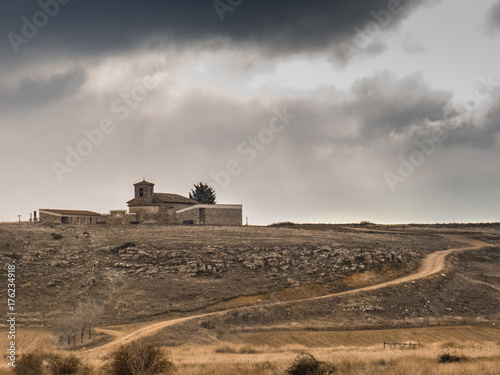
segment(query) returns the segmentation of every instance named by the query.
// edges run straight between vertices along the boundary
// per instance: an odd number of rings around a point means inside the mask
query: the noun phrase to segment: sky
[[[161,1],[143,0],[46,0],[34,1],[0,0],[0,192],[2,199],[0,221],[28,220],[30,212],[41,208],[84,209],[103,213],[127,207],[125,202],[133,197],[133,184],[144,179],[155,183],[155,191],[187,195],[195,183],[206,182],[216,189],[218,204],[243,204],[243,214],[250,224],[262,225],[283,221],[318,223],[351,223],[365,220],[380,223],[500,222],[500,0],[352,0],[346,1],[180,0]]]

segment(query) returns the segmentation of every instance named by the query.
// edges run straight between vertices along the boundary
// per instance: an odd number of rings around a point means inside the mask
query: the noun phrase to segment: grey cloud
[[[24,109],[27,110],[31,107],[37,107],[52,102],[64,99],[74,94],[81,86],[85,81],[86,77],[86,73],[83,69],[77,68],[42,81],[22,80],[16,89],[10,91],[6,90],[0,94],[0,107],[3,111]]]
[[[244,1],[231,12],[225,13],[221,22],[212,1],[192,0],[155,1],[113,0],[106,1],[88,0],[84,2],[73,1],[66,5],[61,5],[58,14],[47,23],[27,45],[20,45],[21,52],[30,55],[29,50],[48,53],[105,53],[137,47],[149,43],[171,44],[202,43],[216,40],[241,46],[256,45],[270,54],[296,53],[320,50],[332,46],[336,50],[343,41],[352,43],[357,34],[356,27],[364,31],[368,23],[376,20],[372,12],[382,12],[388,9],[388,4],[399,4],[397,14],[385,14],[382,19],[383,28],[394,28],[417,7],[429,0],[376,0],[368,2],[362,0],[346,1],[315,0],[306,2],[297,0],[267,2],[263,0]],[[0,26],[0,36],[11,32],[21,33],[22,16],[30,20],[41,7],[34,2],[26,4],[12,0],[1,2],[2,12]],[[19,57],[13,53],[9,40],[4,36],[1,49],[4,57],[14,61]],[[375,43],[375,52],[381,49],[380,43]],[[332,51],[334,55],[340,52]]]
[[[432,91],[427,87],[420,77],[412,77],[397,81],[388,76],[384,75],[370,79],[366,79],[358,83],[352,90],[358,99],[346,106],[347,111],[358,120],[361,127],[363,136],[369,139],[387,136],[392,133],[400,133],[412,126],[417,126],[428,120],[433,121],[442,118],[444,109],[451,98],[451,93],[442,91]]]
[[[470,123],[473,121],[464,124],[461,128],[460,139],[460,143],[464,143],[478,147],[487,148],[494,146],[496,141],[496,137],[500,134],[500,100],[493,105],[489,109],[484,118],[479,120],[475,123]]]
[[[282,158],[295,158],[291,165],[301,165],[309,169],[314,163],[314,151],[323,148],[344,148],[369,147],[373,144],[387,141],[393,133],[398,133],[407,138],[409,145],[415,137],[427,136],[430,130],[429,122],[436,122],[445,127],[448,121],[444,116],[444,109],[448,106],[451,95],[447,92],[434,91],[427,87],[418,76],[398,80],[387,75],[383,75],[360,81],[355,85],[353,98],[339,102],[337,93],[328,94],[322,93],[321,97],[283,98],[267,105],[257,100],[250,103],[229,99],[225,97],[195,91],[185,95],[181,105],[159,124],[153,121],[142,125],[138,132],[143,133],[145,128],[149,136],[143,139],[144,147],[163,148],[168,151],[180,144],[185,151],[189,147],[190,152],[203,153],[211,158],[219,158],[222,164],[226,159],[239,155],[236,151],[237,146],[269,125],[269,121],[274,116],[273,109],[282,111],[285,107],[287,112],[298,116],[287,127],[285,131],[276,134],[277,145],[272,145],[283,152]],[[457,111],[449,111],[445,116],[455,116]]]
[[[494,33],[498,33],[500,30],[500,1],[497,2],[497,3],[493,5],[488,15],[487,23],[490,30]]]
[[[324,144],[353,147],[360,146],[367,146],[379,142],[384,142],[394,134],[401,134],[409,138],[425,135],[429,132],[429,122],[445,122],[446,117],[457,115],[455,110],[445,111],[451,98],[451,93],[443,91],[435,91],[427,87],[420,76],[413,76],[399,80],[387,74],[383,74],[362,80],[355,84],[352,91],[352,96],[340,102],[334,93],[331,102],[326,96],[322,100],[312,99],[304,99],[286,103],[289,109],[300,114],[299,119],[292,124],[290,131],[295,134],[296,147],[300,148]]]

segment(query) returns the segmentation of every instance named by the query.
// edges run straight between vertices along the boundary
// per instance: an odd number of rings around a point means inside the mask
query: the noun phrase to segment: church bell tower
[[[154,184],[145,180],[142,181],[135,184],[134,183],[135,196],[135,200],[136,202],[140,202],[152,204],[153,203],[154,185]]]

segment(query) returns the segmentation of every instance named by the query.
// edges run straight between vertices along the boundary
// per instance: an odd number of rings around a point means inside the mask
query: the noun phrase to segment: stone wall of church
[[[181,212],[177,212],[177,223],[182,224],[192,223],[193,224],[218,225],[225,226],[237,226],[242,225],[242,205],[199,205],[192,209]]]
[[[177,223],[182,224],[199,224],[199,209],[194,208],[194,209],[189,210],[182,212],[177,212],[176,217],[177,215]]]
[[[128,211],[132,214],[136,213],[136,219],[139,223],[144,224],[154,224],[158,223],[159,211],[159,206],[141,206],[137,207],[130,207]]]
[[[238,226],[242,225],[242,209],[240,205],[240,208],[227,208],[223,207],[217,208],[218,207],[210,208],[205,210],[205,225],[217,225]]]

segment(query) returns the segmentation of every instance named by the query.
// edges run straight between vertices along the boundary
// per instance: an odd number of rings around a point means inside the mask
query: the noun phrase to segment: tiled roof
[[[195,204],[199,204],[199,202],[195,200],[177,194],[165,193],[153,193],[153,200],[152,204],[171,203]],[[143,198],[136,203],[136,198],[128,201],[127,203],[129,206],[138,205],[144,205],[141,201]]]
[[[99,213],[94,212],[85,210],[71,210],[51,209],[39,209],[40,212],[46,212],[55,214],[63,216],[101,216],[101,214]]]
[[[200,203],[197,201],[177,194],[163,193],[154,193],[153,196],[153,203],[179,203],[196,204]]]

